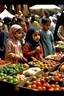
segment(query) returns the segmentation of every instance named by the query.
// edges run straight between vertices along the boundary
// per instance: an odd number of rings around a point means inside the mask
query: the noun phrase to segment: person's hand
[[[23,56],[21,60],[24,62],[28,62],[28,60]]]
[[[39,60],[35,59],[37,58],[31,57],[34,62],[37,62]]]
[[[36,47],[35,51],[37,54],[40,50],[40,46],[39,46],[37,47]]]

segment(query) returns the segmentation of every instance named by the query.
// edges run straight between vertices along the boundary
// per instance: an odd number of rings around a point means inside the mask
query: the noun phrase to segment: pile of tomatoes
[[[54,84],[55,83],[50,84],[50,83],[46,81],[46,77],[43,77],[39,79],[33,81],[29,83],[29,86],[28,84],[27,88],[35,90],[44,91],[64,91],[64,86],[62,87],[57,83],[58,81],[64,78],[64,75],[59,74],[55,73],[51,76],[54,78],[54,79],[56,83]]]
[[[2,60],[0,60],[0,65],[2,65],[6,64],[6,61]]]

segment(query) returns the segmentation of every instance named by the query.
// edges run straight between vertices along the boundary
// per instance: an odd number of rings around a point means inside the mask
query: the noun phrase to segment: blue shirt
[[[54,42],[53,33],[52,35],[51,31],[47,30],[49,31],[45,31],[44,29],[41,29],[40,32],[40,40],[44,50],[44,56],[47,57],[45,56],[49,55],[55,51]]]

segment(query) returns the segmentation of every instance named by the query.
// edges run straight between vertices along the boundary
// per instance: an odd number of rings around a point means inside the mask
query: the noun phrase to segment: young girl
[[[45,61],[46,63],[46,60],[42,57],[44,56],[43,51],[42,45],[41,44],[39,40],[40,40],[40,32],[36,27],[32,27],[28,29],[26,36],[26,41],[25,39],[26,42],[23,48],[23,52],[24,56],[29,60],[27,61],[33,61],[31,60],[35,61],[40,60],[44,62]]]
[[[6,61],[10,61],[12,63],[18,63],[20,59],[24,62],[27,62],[27,59],[23,56],[21,46],[21,44],[19,40],[22,36],[23,32],[23,30],[21,26],[16,24],[12,25],[9,31],[9,36],[7,41],[6,48],[5,59]]]

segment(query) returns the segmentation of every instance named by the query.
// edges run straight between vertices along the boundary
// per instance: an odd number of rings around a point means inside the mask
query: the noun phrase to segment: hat
[[[57,18],[55,17],[53,17],[53,20],[57,20]]]

